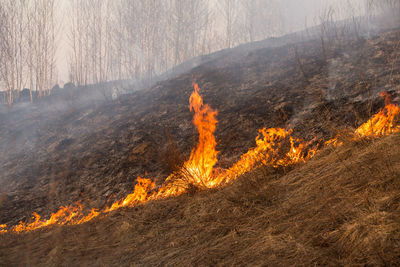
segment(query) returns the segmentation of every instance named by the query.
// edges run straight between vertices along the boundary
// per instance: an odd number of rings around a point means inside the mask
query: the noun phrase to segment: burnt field
[[[0,133],[0,222],[12,225],[30,218],[33,211],[45,216],[57,210],[60,205],[71,204],[79,200],[89,208],[102,208],[108,203],[124,196],[133,189],[137,176],[145,174],[161,182],[168,176],[175,163],[169,159],[183,160],[188,157],[195,141],[196,134],[188,101],[194,80],[198,83],[205,103],[218,110],[216,135],[219,154],[219,166],[228,167],[253,145],[260,127],[292,127],[298,136],[306,140],[332,138],[343,128],[354,129],[363,123],[384,105],[384,100],[378,97],[380,91],[387,91],[393,95],[394,102],[398,103],[400,76],[400,31],[391,30],[372,37],[331,44],[323,48],[319,40],[289,42],[282,38],[281,45],[270,46],[261,42],[256,45],[240,47],[218,53],[187,72],[161,82],[152,87],[100,105],[80,107],[72,104],[66,104],[58,108],[45,110],[34,106],[12,110],[2,110],[0,117],[1,124]]]

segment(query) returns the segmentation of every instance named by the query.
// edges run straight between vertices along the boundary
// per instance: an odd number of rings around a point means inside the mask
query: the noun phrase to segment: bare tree
[[[107,81],[112,73],[113,48],[112,43],[113,38],[112,17],[111,11],[113,1],[91,0],[71,0],[70,5],[71,14],[70,19],[70,30],[68,36],[71,48],[70,61],[70,75],[72,82],[81,85],[86,85],[90,83],[97,83]]]
[[[221,0],[220,2],[219,0],[219,5],[222,16],[223,15],[225,22],[225,36],[226,48],[230,48],[234,45],[235,41],[235,29],[238,21],[238,17],[239,15],[237,5],[238,7],[239,1],[237,0]]]
[[[249,1],[241,0],[241,7],[244,11],[244,20],[242,23],[247,34],[246,40],[251,42],[264,39],[273,36],[282,32],[282,18],[280,12],[279,3],[275,0],[255,0]]]
[[[20,96],[20,92],[24,85],[24,76],[25,64],[24,60],[25,56],[25,43],[26,19],[26,1],[24,0],[13,1],[9,0],[3,0],[0,5],[1,20],[2,20],[0,41],[1,57],[1,79],[7,90],[7,102],[10,107],[14,101],[16,91],[18,97]]]
[[[32,45],[32,51],[29,52],[33,54],[33,68],[35,72],[35,84],[38,95],[39,98],[45,95],[49,95],[52,87],[55,82],[55,56],[57,48],[55,29],[56,31],[55,14],[55,0],[31,0],[31,22],[34,22],[28,26],[30,26],[28,30],[34,33]]]
[[[395,25],[393,26],[399,26],[400,24],[400,0],[365,0],[365,5],[367,6],[367,10],[372,14],[385,14],[387,15],[386,19],[391,20],[389,21]]]

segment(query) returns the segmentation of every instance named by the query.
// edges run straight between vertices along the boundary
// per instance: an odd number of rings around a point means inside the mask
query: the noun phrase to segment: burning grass
[[[21,222],[9,229],[6,225],[0,225],[0,233],[12,232],[21,233],[53,225],[73,225],[85,223],[99,216],[124,207],[133,207],[146,202],[178,196],[189,191],[216,188],[222,187],[241,176],[261,166],[269,166],[274,168],[290,166],[298,163],[305,162],[315,156],[320,147],[320,141],[313,140],[308,142],[292,136],[293,131],[280,128],[261,129],[256,140],[256,146],[241,156],[240,160],[227,170],[213,168],[218,161],[216,147],[217,143],[214,134],[218,122],[216,118],[218,112],[205,104],[199,93],[199,86],[194,82],[194,91],[190,97],[190,110],[194,112],[193,123],[199,132],[199,140],[197,146],[192,151],[189,158],[178,171],[173,172],[161,187],[157,187],[153,180],[139,177],[132,193],[102,210],[92,209],[86,216],[80,203],[74,205],[62,207],[48,219],[43,220],[39,214],[34,212],[31,223]],[[386,107],[359,128],[354,132],[352,140],[368,137],[379,137],[394,133],[400,132],[400,127],[398,123],[400,111],[399,107],[391,103],[390,97],[386,92],[381,95],[386,98]],[[325,142],[326,145],[335,146],[342,145],[343,141],[336,138]]]
[[[400,125],[398,124],[399,120],[400,111],[400,107],[396,105],[391,102],[391,97],[387,92],[382,92],[380,97],[385,97],[385,106],[379,113],[375,115],[369,120],[358,128],[355,132],[358,135],[362,137],[379,137],[395,133],[400,132]]]

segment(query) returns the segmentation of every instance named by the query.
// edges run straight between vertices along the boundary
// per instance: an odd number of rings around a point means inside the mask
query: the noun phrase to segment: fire
[[[339,137],[334,137],[336,138],[333,138],[325,142],[325,146],[332,146],[334,147],[343,145],[343,142],[339,140]]]
[[[7,226],[6,224],[0,224],[0,235],[2,233],[6,233],[7,232],[7,228],[6,230]]]
[[[250,171],[260,165],[270,165],[276,167],[283,167],[300,162],[304,162],[314,156],[316,152],[316,148],[308,149],[309,144],[299,139],[291,137],[292,130],[287,130],[280,128],[275,128],[265,129],[266,128],[259,130],[259,134],[256,139],[256,147],[250,150],[245,154],[242,155],[239,161],[219,177],[220,182],[229,182],[235,179],[241,175]],[[290,148],[288,152],[283,151],[283,147],[284,141],[289,139],[290,143]]]
[[[90,213],[87,215],[83,217],[78,220],[75,221],[71,224],[81,224],[87,222],[100,215],[102,213],[97,210],[99,209],[93,209],[95,208],[91,209]]]
[[[155,182],[149,179],[137,177],[137,184],[135,185],[134,192],[128,195],[128,196],[121,200],[112,204],[110,208],[106,208],[105,212],[109,212],[118,209],[122,207],[130,207],[134,206],[139,203],[142,203],[147,201],[149,197],[149,192],[155,188]]]
[[[56,224],[61,225],[67,224],[72,222],[74,218],[78,217],[81,214],[82,206],[79,204],[75,206],[69,206],[61,207],[57,212],[52,214],[50,218],[48,219],[41,220],[41,216],[35,212],[33,214],[33,222],[29,223],[29,224],[21,222],[16,226],[11,229],[15,232],[22,232],[29,231]]]
[[[385,106],[379,113],[375,115],[369,120],[358,128],[355,133],[361,137],[379,137],[395,133],[400,132],[400,125],[397,125],[399,118],[400,111],[400,107],[396,105],[391,102],[391,98],[389,94],[383,91],[380,96],[385,98]]]
[[[213,186],[213,173],[214,167],[218,160],[217,159],[218,152],[216,150],[217,143],[215,139],[214,133],[216,129],[217,120],[216,117],[218,113],[217,111],[212,109],[209,105],[204,105],[203,100],[199,93],[199,87],[197,83],[193,83],[194,91],[190,97],[190,110],[195,112],[193,120],[193,124],[196,126],[199,136],[198,146],[192,150],[189,160],[183,165],[183,169],[179,174],[189,183],[202,187],[209,187]]]
[[[183,194],[192,186],[202,190],[223,186],[255,168],[264,165],[275,167],[284,167],[309,160],[316,154],[321,142],[313,140],[308,142],[292,136],[293,130],[279,128],[261,129],[255,141],[256,146],[241,156],[240,160],[230,168],[225,170],[214,168],[218,161],[218,152],[216,148],[217,143],[214,134],[218,122],[216,118],[218,112],[209,106],[204,104],[200,92],[199,86],[194,82],[194,91],[190,97],[190,110],[194,112],[193,123],[197,128],[199,139],[196,148],[192,150],[189,158],[183,165],[180,171],[171,174],[159,188],[152,179],[138,177],[137,182],[132,193],[102,210],[92,209],[86,216],[80,203],[69,206],[62,207],[48,219],[43,219],[37,213],[33,213],[32,223],[21,222],[16,226],[9,228],[4,224],[0,224],[0,233],[13,232],[18,233],[30,231],[52,225],[72,225],[84,223],[115,210],[125,207],[133,207],[149,201],[167,198]],[[377,137],[393,133],[400,132],[400,127],[397,123],[400,112],[400,108],[389,101],[389,95],[384,92],[386,107],[355,131],[355,138],[367,137],[372,136]],[[337,146],[342,144],[338,137],[324,143],[325,146]]]
[[[194,84],[194,91],[190,98],[190,110],[195,112],[193,122],[197,129],[199,134],[199,141],[196,149],[192,150],[189,160],[185,162],[181,171],[170,175],[166,180],[165,184],[156,190],[155,182],[150,179],[138,177],[137,182],[132,193],[102,210],[93,209],[85,216],[81,205],[77,204],[60,208],[57,212],[52,214],[49,219],[41,219],[40,215],[34,212],[32,218],[33,222],[29,223],[21,222],[12,228],[12,231],[17,233],[29,231],[52,225],[68,225],[81,224],[89,221],[96,217],[124,207],[132,207],[146,202],[150,200],[162,199],[167,197],[176,196],[186,192],[188,184],[192,184],[201,187],[212,187],[213,168],[217,161],[216,141],[214,135],[217,122],[216,117],[218,112],[203,104],[203,100],[199,93],[199,88],[197,84]],[[2,233],[6,231],[0,228]]]

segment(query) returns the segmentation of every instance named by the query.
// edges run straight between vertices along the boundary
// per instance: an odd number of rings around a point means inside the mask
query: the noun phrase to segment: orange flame
[[[153,200],[162,199],[183,194],[188,190],[189,186],[193,185],[200,189],[220,187],[257,167],[261,165],[267,165],[275,167],[282,167],[306,161],[312,158],[318,150],[319,145],[312,145],[316,142],[307,142],[291,136],[293,131],[280,128],[261,129],[256,139],[256,146],[241,156],[240,160],[229,169],[216,171],[214,167],[217,162],[216,142],[214,134],[218,122],[216,118],[218,112],[203,104],[203,100],[199,93],[200,89],[194,82],[194,91],[190,97],[190,110],[195,112],[193,122],[199,132],[199,140],[196,148],[192,150],[189,159],[184,164],[181,170],[170,175],[162,186],[156,188],[155,182],[149,179],[139,177],[132,193],[102,210],[93,209],[85,216],[82,207],[79,203],[72,206],[61,207],[57,212],[52,214],[48,220],[43,220],[37,213],[33,213],[33,222],[29,223],[21,222],[8,230],[5,224],[0,225],[0,234],[9,231],[17,233],[30,231],[52,225],[71,225],[85,223],[99,216],[124,207],[132,207]],[[381,94],[386,97],[386,107],[355,131],[357,137],[381,136],[400,131],[397,118],[400,113],[400,108],[391,103],[387,94]],[[326,141],[325,145],[337,146],[343,143],[337,138]]]
[[[334,147],[343,145],[343,142],[339,140],[339,137],[334,137],[336,138],[333,138],[325,142],[325,146],[332,146]]]
[[[154,189],[156,183],[149,179],[137,177],[137,184],[135,185],[134,192],[128,195],[128,196],[121,200],[112,204],[111,208],[106,208],[105,212],[109,212],[118,209],[122,207],[130,207],[134,206],[139,203],[142,203],[147,201],[149,196],[149,192]]]
[[[212,179],[212,175],[213,169],[218,160],[217,159],[216,142],[214,134],[216,127],[217,121],[216,117],[218,112],[214,110],[208,105],[204,105],[202,98],[199,93],[199,87],[197,83],[193,83],[194,91],[189,99],[190,103],[190,110],[195,112],[193,122],[197,129],[199,134],[199,141],[196,149],[192,150],[189,160],[184,164],[184,168],[187,172],[186,177],[195,184],[204,184],[207,188]]]
[[[73,219],[77,217],[81,214],[82,207],[79,203],[77,206],[69,206],[61,207],[57,212],[52,214],[48,220],[41,220],[41,216],[34,211],[33,216],[34,221],[28,224],[21,222],[17,225],[12,228],[13,231],[18,232],[29,231],[56,224],[61,225],[67,224],[73,221]]]
[[[87,215],[77,220],[72,222],[71,224],[81,224],[87,222],[100,215],[102,213],[97,210],[99,209],[93,209],[95,208],[91,209],[90,213]]]
[[[7,232],[7,228],[6,230],[7,226],[6,224],[0,224],[0,235],[2,233],[6,233]]]
[[[225,179],[225,182],[229,182],[250,171],[259,165],[270,165],[275,167],[286,166],[310,159],[316,152],[316,148],[307,150],[309,144],[301,140],[291,137],[292,130],[287,130],[280,128],[275,128],[265,129],[266,128],[259,130],[259,134],[256,139],[256,147],[241,156],[240,160],[236,163],[219,177],[221,182]],[[290,142],[290,147],[289,151],[285,153],[282,149],[283,141],[289,137]]]
[[[379,137],[395,133],[400,132],[400,126],[397,124],[399,119],[400,109],[399,107],[391,102],[391,98],[389,94],[383,91],[380,96],[385,98],[385,106],[379,113],[375,115],[369,120],[358,128],[355,132],[357,136],[364,137]]]

